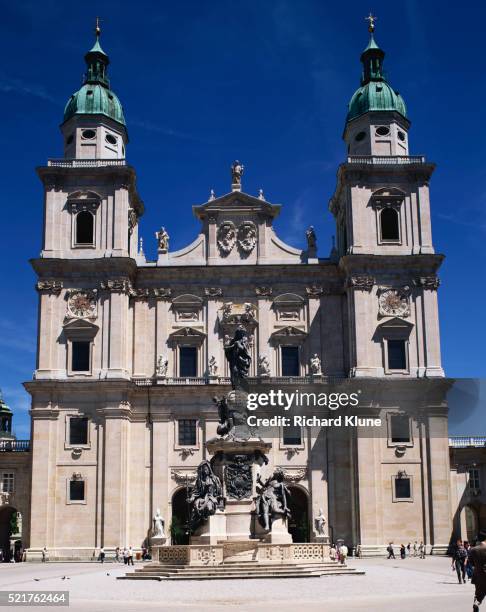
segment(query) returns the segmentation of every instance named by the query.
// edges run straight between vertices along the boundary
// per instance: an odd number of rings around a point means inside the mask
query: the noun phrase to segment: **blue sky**
[[[230,189],[229,165],[236,157],[245,163],[244,190],[252,194],[262,187],[268,200],[284,205],[276,227],[281,237],[295,246],[304,246],[304,230],[310,223],[316,227],[320,257],[328,256],[334,227],[326,205],[334,189],[337,166],[345,157],[342,135],[347,103],[360,82],[360,54],[368,40],[366,17],[371,6],[362,2],[329,3],[318,0],[279,0],[148,2],[67,2],[20,0],[0,3],[1,25],[0,101],[3,117],[1,147],[3,227],[0,264],[3,292],[0,308],[0,384],[6,400],[16,413],[15,427],[19,437],[28,437],[28,397],[20,383],[31,378],[35,365],[37,298],[29,259],[39,254],[42,224],[42,190],[33,168],[63,154],[59,128],[66,99],[81,85],[85,53],[92,45],[95,14],[102,18],[102,47],[111,57],[111,84],[123,103],[130,136],[127,157],[137,170],[139,190],[147,208],[140,228],[149,257],[155,253],[154,231],[163,224],[169,229],[173,250],[191,242],[199,228],[190,206],[205,201],[212,187],[218,196]],[[483,108],[486,94],[485,4],[462,2],[460,19],[440,1],[393,3],[375,0],[371,8],[378,17],[376,39],[386,53],[385,66],[390,82],[404,96],[411,121],[410,148],[438,164],[431,186],[434,243],[437,250],[446,254],[439,294],[444,368],[449,376],[485,377],[485,346],[486,140]],[[463,433],[485,432],[484,416]]]

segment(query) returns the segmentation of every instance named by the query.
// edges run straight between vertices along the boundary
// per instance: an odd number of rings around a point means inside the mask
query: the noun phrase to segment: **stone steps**
[[[325,575],[335,575],[350,574],[359,575],[365,573],[348,567],[331,562],[327,562],[316,564],[305,563],[301,565],[293,564],[264,564],[253,562],[248,563],[240,562],[214,566],[197,566],[165,565],[151,564],[137,569],[131,573],[118,577],[118,579],[135,580],[198,580],[221,579],[281,578],[318,577]]]

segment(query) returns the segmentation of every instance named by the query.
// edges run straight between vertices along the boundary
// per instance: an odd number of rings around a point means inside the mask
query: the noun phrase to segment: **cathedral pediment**
[[[203,220],[207,217],[215,214],[227,212],[236,213],[240,214],[245,213],[262,214],[273,219],[279,214],[281,206],[269,203],[264,199],[263,194],[257,197],[241,192],[234,191],[217,198],[211,199],[205,204],[197,206],[193,206],[193,212],[199,219]]]

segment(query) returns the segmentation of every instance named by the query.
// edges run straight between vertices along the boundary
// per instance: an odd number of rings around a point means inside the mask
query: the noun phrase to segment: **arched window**
[[[82,211],[77,214],[76,219],[76,229],[75,233],[76,239],[75,241],[76,245],[94,245],[94,217],[92,213],[88,211]]]
[[[393,208],[386,208],[381,212],[380,219],[381,241],[400,241],[399,222],[399,215],[398,211]]]

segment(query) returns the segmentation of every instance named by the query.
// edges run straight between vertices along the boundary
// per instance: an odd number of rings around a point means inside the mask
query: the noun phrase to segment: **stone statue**
[[[153,522],[152,537],[156,538],[157,537],[165,537],[164,529],[165,523],[160,513],[160,509],[158,507],[153,518]]]
[[[322,375],[321,360],[317,353],[315,353],[312,358],[311,357],[310,363],[312,374],[317,375]]]
[[[326,519],[323,513],[323,511],[321,507],[319,510],[319,514],[315,519],[315,527],[318,534],[319,535],[325,535],[325,529]]]
[[[215,514],[216,510],[223,508],[223,503],[222,488],[220,479],[215,475],[209,462],[205,460],[198,465],[195,484],[188,502],[190,506],[190,520],[191,530],[195,529],[210,516]]]
[[[313,226],[311,226],[306,230],[306,235],[308,247],[309,250],[315,250],[317,247],[317,243],[316,234]]]
[[[241,178],[243,174],[244,170],[244,167],[242,163],[237,160],[232,164],[231,168],[232,178],[232,184],[235,185],[241,185]]]
[[[233,338],[225,347],[225,356],[229,363],[231,384],[233,390],[245,388],[251,362],[247,332],[241,325],[236,330]]]
[[[218,367],[215,356],[212,356],[209,361],[208,367],[210,376],[217,376],[218,371]]]
[[[259,375],[262,376],[269,376],[271,372],[270,371],[270,364],[267,356],[262,356],[259,358],[258,365]]]
[[[290,511],[287,502],[287,497],[291,495],[288,488],[284,483],[284,475],[281,469],[277,469],[264,483],[259,474],[257,477],[257,487],[256,512],[261,525],[267,532],[271,530],[273,520],[290,516]]]
[[[168,252],[169,246],[169,236],[164,226],[159,231],[155,233],[158,243],[158,251],[164,253]]]
[[[156,372],[157,376],[165,378],[167,376],[168,368],[168,358],[163,355],[158,356]]]

